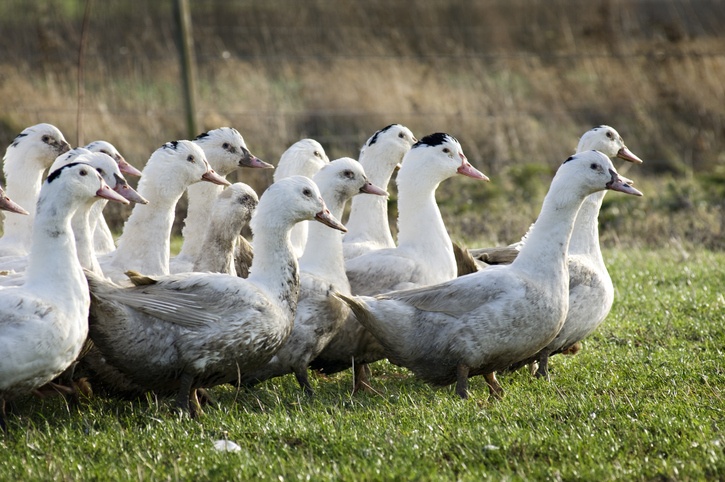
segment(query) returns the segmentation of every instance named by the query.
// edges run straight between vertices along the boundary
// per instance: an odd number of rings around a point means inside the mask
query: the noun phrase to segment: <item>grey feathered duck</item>
[[[567,250],[576,215],[584,199],[591,194],[606,189],[637,195],[642,195],[619,175],[608,157],[596,151],[588,151],[571,157],[558,169],[529,238],[512,264],[493,267],[444,283],[417,289],[392,292],[374,297],[351,297],[340,295],[351,307],[361,324],[373,333],[384,347],[390,362],[409,368],[418,377],[431,384],[441,386],[456,383],[456,393],[463,398],[468,396],[468,377],[484,374],[492,394],[499,395],[503,392],[495,377],[495,372],[508,368],[511,364],[537,353],[555,338],[562,326],[569,308],[569,274],[567,264]]]
[[[161,394],[176,393],[178,406],[194,415],[196,407],[189,402],[195,399],[195,389],[228,382],[266,363],[283,344],[291,332],[296,309],[299,288],[298,265],[290,244],[289,231],[296,222],[315,219],[341,231],[345,229],[328,211],[315,184],[307,178],[296,176],[273,183],[263,194],[251,223],[255,256],[249,279],[213,273],[188,273],[146,278],[143,285],[123,288],[87,272],[92,299],[90,314],[90,336],[108,363],[126,375],[134,384]]]
[[[604,321],[611,309],[614,298],[614,290],[611,278],[604,263],[599,242],[598,216],[606,191],[600,191],[587,197],[578,211],[571,238],[567,259],[570,278],[569,291],[570,308],[565,323],[554,340],[534,356],[518,361],[510,367],[511,371],[532,363],[537,363],[536,376],[548,377],[548,360],[550,356],[561,353],[569,353],[570,349],[594,331]],[[635,164],[643,161],[628,149],[619,133],[613,127],[602,125],[588,131],[581,137],[576,152],[583,152],[594,149],[599,151],[611,158],[618,158]],[[486,259],[490,264],[495,258],[482,250],[470,252],[480,260]],[[520,247],[527,243],[528,232],[515,248],[507,248],[513,255],[509,263],[514,259]]]
[[[308,395],[314,394],[307,373],[309,362],[319,354],[349,315],[350,311],[346,304],[333,295],[334,291],[350,294],[350,288],[345,272],[341,235],[316,223],[309,227],[308,240],[304,254],[300,259],[300,289],[293,331],[286,343],[265,366],[242,377],[241,384],[250,385],[293,372],[298,382]],[[387,192],[372,184],[367,178],[361,164],[350,158],[342,158],[333,161],[321,169],[313,178],[333,216],[339,219],[348,200],[361,193],[371,194],[384,198]]]

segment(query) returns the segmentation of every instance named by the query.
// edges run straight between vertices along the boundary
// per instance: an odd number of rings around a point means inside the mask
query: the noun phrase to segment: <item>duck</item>
[[[106,203],[100,203],[94,206],[91,218],[93,233],[94,250],[97,255],[103,255],[112,251],[116,248],[113,234],[101,212]],[[141,171],[129,163],[113,144],[104,140],[96,140],[83,147],[90,152],[102,153],[111,157],[117,163],[119,171],[124,174],[137,177],[141,177]]]
[[[239,182],[224,189],[217,197],[208,215],[209,221],[199,257],[194,263],[191,271],[224,273],[237,276],[237,246],[240,241],[247,242],[240,235],[241,230],[250,220],[259,202],[259,198],[257,194],[249,185]],[[248,276],[248,267],[243,268],[245,272],[243,278]]]
[[[575,152],[577,153],[589,150],[597,150],[612,158],[618,158],[636,164],[642,163],[641,159],[634,154],[625,144],[622,137],[613,127],[606,125],[600,125],[585,132],[580,138]],[[519,241],[508,246],[471,249],[467,253],[459,252],[457,259],[461,266],[459,273],[464,274],[495,264],[509,264],[514,260],[520,249],[526,241],[528,232]],[[574,233],[579,233],[581,229],[590,230],[597,224],[597,215],[593,219],[585,214],[576,223]],[[603,198],[607,191],[593,194],[591,200],[595,201],[599,197]],[[575,251],[578,242],[573,241]],[[592,252],[592,256],[602,256]]]
[[[187,140],[179,140],[166,143],[153,153],[144,167],[140,181],[137,187],[138,193],[150,202],[146,204],[136,204],[125,224],[116,250],[98,259],[106,277],[119,282],[127,282],[126,271],[133,270],[149,275],[162,275],[169,274],[170,236],[175,214],[175,206],[189,185],[201,181],[205,181],[225,186],[229,186],[229,182],[210,168],[203,150],[196,144]]]
[[[266,363],[285,342],[292,330],[299,289],[298,263],[292,251],[288,232],[296,222],[313,219],[344,232],[344,226],[331,215],[313,181],[300,175],[274,182],[262,195],[251,223],[255,255],[249,279],[217,273],[185,273],[156,277],[145,277],[138,286],[122,287],[90,272],[86,272],[92,298],[89,320],[90,336],[108,363],[122,372],[135,384],[163,395],[176,393],[176,404],[182,411],[194,416],[199,414],[194,390],[227,382]]]
[[[98,173],[87,164],[73,163],[51,173],[42,185],[37,204],[30,248],[30,259],[23,285],[0,288],[0,351],[3,355],[0,359],[0,424],[6,429],[5,406],[7,401],[29,393],[48,382],[65,370],[77,357],[88,332],[88,316],[90,300],[87,282],[77,257],[71,224],[72,214],[80,205],[97,196],[121,203],[129,202],[109,188]]]
[[[3,227],[4,234],[0,239],[0,256],[24,256],[28,254],[35,214],[35,207],[41,187],[44,173],[58,156],[70,150],[70,146],[59,129],[52,124],[42,123],[24,129],[7,148],[4,158],[3,170],[6,182],[6,191],[8,196],[21,206],[28,207],[28,216],[10,216],[5,219]]]
[[[377,249],[394,248],[395,244],[388,221],[388,198],[378,196],[358,196],[352,199],[349,217],[345,225],[349,229],[343,239],[344,258],[348,260]],[[374,185],[386,188],[395,170],[399,168],[404,156],[418,140],[409,128],[399,124],[391,124],[375,132],[365,143],[361,149],[359,159],[369,179]]]
[[[549,379],[548,362],[550,356],[578,351],[577,345],[598,328],[608,315],[614,302],[614,287],[603,258],[599,241],[599,229],[598,216],[607,190],[592,194],[585,199],[578,211],[570,241],[567,261],[570,279],[569,288],[569,309],[565,322],[555,338],[545,347],[533,356],[519,361],[512,365],[508,370],[514,370],[525,365],[537,366],[534,373],[537,377]],[[644,162],[626,146],[620,134],[613,127],[601,125],[586,132],[579,141],[577,152],[596,149],[611,158],[618,158],[636,164]]]
[[[192,271],[194,263],[200,258],[203,247],[203,243],[209,220],[209,213],[216,198],[223,190],[225,186],[209,183],[195,183],[187,188],[188,203],[186,216],[182,230],[183,243],[178,255],[170,260],[169,270],[173,273]],[[222,127],[199,134],[192,142],[202,148],[211,168],[219,175],[224,178],[236,170],[243,167],[269,169],[274,169],[272,165],[263,161],[251,153],[239,131],[230,127]]]
[[[361,324],[371,331],[384,347],[388,358],[392,363],[410,369],[415,376],[434,386],[456,385],[455,392],[462,398],[468,398],[468,377],[484,375],[492,395],[500,397],[503,391],[495,377],[495,372],[536,353],[552,341],[563,325],[569,306],[569,272],[567,266],[567,249],[577,213],[586,196],[607,189],[638,196],[643,194],[631,186],[631,181],[620,176],[609,158],[598,151],[588,151],[569,157],[557,170],[534,227],[516,259],[509,265],[497,265],[447,282],[409,290],[396,291],[372,297],[351,297],[339,295],[350,307]]]
[[[488,177],[468,163],[458,139],[446,133],[436,133],[423,137],[406,153],[396,179],[398,190],[398,247],[372,251],[346,261],[346,272],[353,295],[371,295],[394,290],[448,281],[456,276],[456,263],[453,253],[452,243],[435,200],[435,191],[440,183],[457,174],[488,182]],[[383,358],[384,353],[380,344],[351,316],[316,359],[310,364],[313,368],[329,374],[355,365],[355,391],[367,386],[367,364]]]
[[[302,389],[309,396],[315,394],[307,373],[309,362],[316,357],[351,313],[346,304],[332,294],[336,291],[350,294],[350,287],[345,273],[342,240],[338,232],[331,230],[315,222],[309,227],[308,240],[303,256],[299,259],[300,273],[300,290],[293,330],[287,341],[266,365],[243,376],[240,381],[242,385],[250,386],[269,379],[293,373]],[[341,220],[346,203],[352,198],[363,193],[384,197],[389,193],[373,184],[366,175],[362,164],[351,158],[345,157],[331,161],[312,178],[320,190],[323,199],[334,217]]]
[[[281,156],[273,176],[274,182],[293,175],[299,175],[311,178],[325,165],[330,163],[330,161],[324,149],[320,143],[313,139],[307,138],[296,142],[289,147]],[[296,258],[301,257],[304,251],[307,238],[308,226],[308,222],[301,222],[294,226],[291,235],[291,240]]]
[[[130,187],[121,173],[116,161],[104,153],[94,153],[82,148],[76,148],[58,157],[49,169],[51,173],[63,166],[72,163],[85,163],[96,169],[109,187],[130,202],[137,203],[148,203],[134,189]],[[100,214],[108,200],[98,197],[88,199],[78,207],[72,217],[71,222],[78,258],[82,267],[100,273],[101,269],[96,256],[94,245],[92,217]],[[13,273],[0,278],[0,285],[9,286],[22,284],[25,278],[23,273],[27,266],[29,256],[11,256],[0,259],[0,268]],[[101,204],[101,210],[95,210],[96,204]]]

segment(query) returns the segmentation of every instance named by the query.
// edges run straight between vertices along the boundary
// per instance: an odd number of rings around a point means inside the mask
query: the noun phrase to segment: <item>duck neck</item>
[[[526,242],[512,265],[518,269],[527,271],[530,276],[545,279],[549,282],[556,283],[565,277],[568,281],[567,257],[569,243],[577,212],[582,204],[583,196],[577,196],[569,192],[556,190],[553,182],[552,187],[543,202],[541,213],[530,231]]]
[[[434,195],[439,183],[429,186],[401,181],[401,175],[398,179],[399,198],[398,203],[398,247],[411,249],[418,253],[425,262],[430,265],[431,269],[447,279],[455,278],[456,266],[451,240],[446,229]]]
[[[183,244],[178,256],[184,259],[199,259],[204,245],[205,234],[209,226],[209,217],[214,201],[223,190],[223,186],[218,185],[207,182],[199,182],[192,185],[187,188],[188,205],[187,210],[187,215],[184,221],[184,226],[182,230]]]
[[[183,192],[183,188],[176,190],[144,189],[143,176],[138,191],[149,203],[135,205],[129,218],[124,226],[123,232],[118,241],[118,246],[113,256],[113,265],[126,269],[133,268],[149,275],[163,275],[169,273],[169,261],[170,237],[175,215],[175,207]]]
[[[603,265],[603,262],[599,240],[598,221],[598,216],[606,191],[602,191],[589,195],[583,202],[577,214],[576,219],[570,241],[568,254],[572,255],[586,255]]]
[[[91,213],[94,207],[102,202],[100,199],[94,203],[94,200],[80,207],[72,217],[71,222],[72,229],[76,245],[78,260],[83,268],[91,271],[95,274],[103,276],[102,270],[96,256],[93,239],[93,230],[91,226]]]
[[[326,226],[318,222],[310,223],[306,248],[299,261],[300,269],[303,273],[307,273],[317,276],[330,282],[343,294],[350,294],[350,286],[345,271],[341,232]],[[346,201],[345,199],[322,192],[323,198],[331,213],[336,219],[341,219]],[[383,197],[370,195],[361,195],[356,198],[367,197]]]
[[[28,211],[28,215],[6,214],[3,229],[2,244],[13,244],[18,246],[22,252],[16,254],[25,254],[32,241],[31,233],[34,223],[36,206],[41,188],[43,175],[45,167],[26,159],[19,159],[20,162],[6,162],[4,166],[4,172],[6,180],[6,195]]]
[[[90,302],[85,277],[77,256],[76,246],[71,225],[71,219],[77,207],[72,205],[70,200],[59,197],[49,199],[41,197],[37,205],[37,210],[33,229],[27,268],[25,273],[26,279],[25,286],[43,298],[61,306],[76,303],[78,299]]]
[[[249,280],[269,294],[273,299],[277,300],[280,307],[293,317],[296,311],[299,288],[298,262],[293,253],[290,238],[290,232],[291,226],[283,226],[268,225],[254,233],[253,242],[254,259],[250,271]],[[265,213],[258,212],[257,216]]]
[[[234,220],[230,223],[228,219],[214,215],[209,221],[203,243],[203,249],[200,249],[199,256],[195,258],[193,271],[204,271],[225,273],[237,276],[234,260],[235,250],[239,235],[244,224],[244,219]]]
[[[349,217],[346,225],[348,232],[345,236],[346,242],[374,241],[386,247],[394,247],[395,243],[390,230],[388,214],[388,199],[384,196],[369,196],[357,196],[353,198]],[[367,158],[361,161],[370,182],[376,186],[387,188],[393,173],[393,169],[377,169],[366,164],[376,164],[370,162],[364,163]]]

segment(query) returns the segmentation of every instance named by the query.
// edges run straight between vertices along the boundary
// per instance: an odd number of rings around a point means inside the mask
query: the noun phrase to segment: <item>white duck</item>
[[[90,334],[94,342],[108,362],[126,374],[134,383],[160,393],[176,392],[178,405],[185,410],[190,410],[189,397],[193,389],[227,382],[267,362],[285,341],[291,332],[296,308],[299,285],[297,261],[291,250],[289,231],[294,224],[302,220],[315,219],[337,229],[345,229],[327,210],[316,186],[310,179],[296,176],[275,183],[263,193],[251,225],[254,235],[255,259],[249,279],[214,273],[184,273],[162,277],[156,280],[146,279],[147,285],[124,289],[93,274],[88,275],[93,300],[90,313]]]
[[[222,191],[217,197],[208,215],[209,221],[204,239],[203,246],[198,259],[194,262],[192,271],[224,273],[236,276],[236,249],[239,242],[246,242],[240,235],[241,230],[250,220],[258,204],[259,199],[255,191],[249,186],[243,183],[235,183]]]
[[[7,149],[4,158],[3,168],[6,181],[6,187],[7,195],[20,205],[28,208],[28,216],[11,216],[6,218],[3,228],[4,233],[0,241],[0,257],[9,255],[23,256],[28,254],[35,214],[35,207],[41,187],[44,172],[53,162],[57,156],[69,150],[70,146],[60,131],[53,125],[43,123],[26,128],[18,135]]]
[[[249,385],[293,372],[298,382],[309,396],[314,392],[307,376],[308,363],[319,354],[350,313],[349,308],[331,293],[336,291],[350,295],[350,288],[345,272],[341,234],[314,223],[309,229],[307,246],[300,260],[300,291],[293,331],[285,344],[264,367],[242,376],[241,384]],[[387,196],[387,192],[374,185],[367,179],[362,164],[350,158],[342,158],[333,161],[321,169],[313,179],[318,186],[325,202],[333,216],[339,219],[348,200],[361,193],[375,194],[381,197]]]
[[[98,256],[106,254],[116,249],[113,235],[106,221],[101,212],[105,206],[105,202],[94,206],[90,218],[93,231],[94,250]],[[102,140],[96,140],[83,147],[92,152],[104,153],[109,156],[116,162],[121,173],[134,176],[141,176],[141,172],[136,168],[127,162],[114,145],[109,142]]]
[[[359,196],[353,198],[349,217],[346,225],[348,232],[343,239],[344,259],[348,260],[373,250],[395,247],[388,220],[388,198],[373,196]],[[371,182],[386,189],[395,169],[399,167],[404,156],[417,141],[410,129],[402,125],[392,124],[378,131],[368,139],[361,149],[359,160]]]
[[[126,222],[116,250],[100,258],[99,261],[106,276],[117,281],[126,281],[125,271],[132,270],[151,275],[169,274],[170,236],[175,214],[175,206],[187,187],[196,182],[207,181],[217,184],[226,185],[231,184],[213,171],[209,166],[203,151],[199,146],[188,140],[181,140],[167,143],[153,153],[143,170],[143,174],[137,188],[140,195],[149,201],[149,205],[137,204]]]
[[[569,303],[568,288],[567,249],[577,212],[586,196],[604,189],[611,189],[634,195],[642,195],[618,175],[609,158],[595,150],[570,156],[558,169],[529,238],[512,264],[496,266],[440,284],[416,289],[393,292],[375,297],[343,297],[349,304],[360,322],[377,337],[384,346],[391,362],[411,369],[419,378],[434,385],[456,384],[456,393],[463,398],[467,397],[468,377],[484,374],[494,395],[502,392],[493,373],[536,353],[552,341],[564,323]]]
[[[302,139],[289,147],[281,156],[273,177],[275,182],[287,177],[295,175],[299,175],[311,178],[325,165],[329,163],[329,159],[320,143],[313,139]],[[291,240],[296,258],[299,258],[303,254],[307,238],[308,226],[308,222],[302,222],[293,227],[291,234]]]
[[[596,330],[610,312],[614,297],[613,284],[603,259],[599,242],[598,216],[606,191],[600,191],[587,197],[578,211],[569,246],[568,257],[568,264],[570,280],[569,289],[569,310],[564,324],[554,340],[534,356],[516,363],[512,369],[534,362],[538,362],[537,376],[548,377],[548,356],[564,352]],[[611,127],[603,125],[587,131],[581,138],[577,148],[577,153],[595,149],[612,158],[616,157],[634,163],[642,163],[641,159],[634,154],[627,148],[618,132]]]
[[[370,295],[405,288],[442,282],[454,278],[456,274],[456,265],[451,242],[435,199],[435,192],[439,184],[446,179],[458,174],[481,180],[489,180],[486,176],[469,164],[458,141],[448,134],[437,133],[422,138],[405,156],[396,180],[398,188],[398,247],[372,251],[347,261],[346,271],[353,294]],[[383,358],[382,346],[351,316],[316,359],[311,363],[312,367],[327,373],[332,373],[355,366],[355,390],[365,386],[367,369],[365,365]]]
[[[103,153],[94,153],[82,148],[76,148],[58,157],[49,170],[51,173],[67,164],[83,162],[96,169],[109,187],[129,201],[136,203],[146,203],[147,201],[131,188],[123,177],[115,160]],[[79,261],[82,267],[101,274],[101,269],[98,263],[94,247],[91,217],[102,212],[95,209],[97,204],[101,204],[101,210],[108,200],[94,197],[81,204],[73,214],[71,222]],[[0,286],[15,286],[23,283],[25,278],[23,273],[27,266],[29,256],[13,256],[0,259],[0,269],[15,271],[11,275],[0,277]]]
[[[188,203],[187,214],[182,231],[183,243],[179,254],[170,261],[170,271],[174,273],[192,271],[194,263],[200,258],[205,234],[209,223],[209,213],[215,200],[225,187],[208,183],[196,183],[187,188]],[[259,168],[273,168],[273,166],[259,159],[250,152],[242,136],[235,128],[223,127],[200,134],[192,141],[203,149],[210,166],[218,174],[223,177],[242,167]]]
[[[0,289],[0,368],[0,425],[4,425],[4,408],[6,400],[27,393],[46,383],[66,369],[77,357],[88,331],[87,319],[90,300],[87,284],[77,257],[70,221],[73,212],[89,199],[98,196],[124,203],[129,202],[109,189],[98,173],[90,166],[83,164],[71,164],[52,173],[42,186],[37,206],[30,250],[31,254],[24,285]]]

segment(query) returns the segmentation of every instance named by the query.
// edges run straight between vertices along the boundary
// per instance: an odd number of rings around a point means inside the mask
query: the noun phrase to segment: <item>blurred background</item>
[[[601,216],[603,244],[725,248],[725,9],[720,0],[388,0],[193,0],[189,2],[195,61],[198,132],[226,125],[239,129],[252,153],[275,165],[285,148],[304,137],[320,140],[331,159],[344,156],[357,157],[360,147],[375,131],[393,122],[407,125],[417,137],[444,131],[457,137],[470,161],[493,179],[489,184],[452,178],[441,185],[437,197],[452,236],[470,246],[504,244],[518,240],[536,216],[556,167],[573,152],[582,133],[599,124],[616,127],[629,147],[646,164],[621,168],[646,195],[641,199],[608,195]],[[44,121],[58,126],[73,146],[100,139],[112,142],[131,163],[142,169],[151,152],[167,141],[190,137],[186,122],[178,27],[173,1],[95,0],[1,0],[0,5],[0,143],[6,147],[23,128]],[[272,173],[246,170],[231,180],[244,180],[261,193],[272,180]],[[120,231],[129,208],[112,207],[110,225]],[[86,11],[82,84],[78,83],[79,53]],[[79,92],[83,97],[79,124]],[[390,215],[395,216],[394,191]]]

